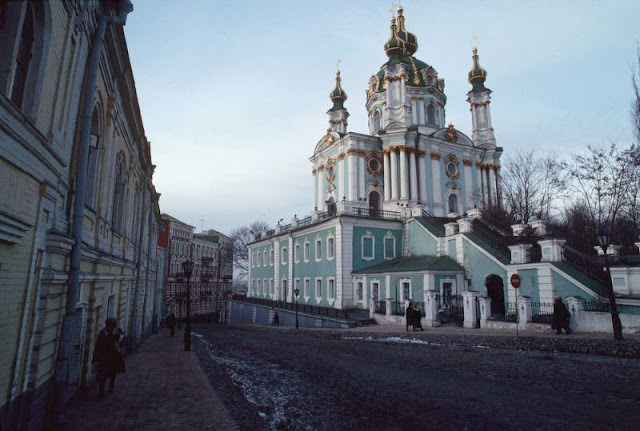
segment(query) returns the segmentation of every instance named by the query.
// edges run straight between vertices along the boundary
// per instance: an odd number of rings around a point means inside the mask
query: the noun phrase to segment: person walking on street
[[[272,324],[274,325],[272,326],[279,326],[279,316],[277,312],[278,311],[274,312],[273,320]]]
[[[125,372],[124,361],[119,349],[122,338],[122,330],[117,327],[117,322],[115,318],[109,317],[106,321],[106,326],[100,331],[95,347],[93,357],[93,363],[96,364],[97,374],[97,380],[100,398],[104,395],[105,383],[108,378],[110,381],[109,392],[113,392],[117,373],[121,373]]]
[[[414,331],[417,330],[423,331],[423,328],[421,322],[421,311],[419,307],[418,306],[414,306],[413,310],[414,318]]]
[[[170,331],[170,336],[175,336],[176,319],[175,315],[172,311],[166,318],[165,320],[165,324],[166,324]]]
[[[553,315],[552,328],[556,330],[556,334],[561,334],[563,328],[568,336],[571,332],[569,322],[571,315],[567,308],[562,301],[560,297],[554,297]]]

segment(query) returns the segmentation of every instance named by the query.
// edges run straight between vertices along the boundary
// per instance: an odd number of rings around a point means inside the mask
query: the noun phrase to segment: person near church
[[[170,336],[175,336],[176,320],[175,314],[172,312],[166,317],[165,322],[166,326],[169,328],[170,332]]]
[[[272,324],[274,326],[279,326],[279,316],[277,311],[275,312],[274,312]]]
[[[416,328],[414,309],[414,306],[412,302],[409,302],[408,306],[407,306],[405,315],[406,323],[406,331],[409,331],[409,326],[411,325],[414,331]]]
[[[113,392],[117,373],[122,373],[125,371],[124,360],[120,351],[120,345],[124,338],[122,330],[117,327],[117,320],[110,316],[106,321],[105,327],[100,331],[95,347],[93,357],[93,362],[96,366],[99,397],[104,395],[105,384],[107,379],[109,379],[109,392]]]
[[[421,322],[421,311],[419,307],[415,305],[414,305],[413,309],[414,319],[414,328],[413,326],[414,331],[423,331],[423,328]]]
[[[569,324],[571,315],[567,308],[560,297],[554,297],[552,328],[556,330],[556,334],[561,334],[563,329],[564,329],[567,335],[571,333],[570,324]]]

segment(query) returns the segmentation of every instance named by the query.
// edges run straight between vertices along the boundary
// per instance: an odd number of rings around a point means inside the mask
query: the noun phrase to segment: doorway
[[[504,316],[505,314],[504,285],[503,280],[499,275],[492,274],[487,276],[485,281],[485,285],[488,295],[491,299],[491,315],[495,315]]]

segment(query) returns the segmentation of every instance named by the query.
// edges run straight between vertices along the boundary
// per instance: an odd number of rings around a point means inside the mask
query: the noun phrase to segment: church
[[[343,310],[362,309],[377,319],[400,321],[408,302],[420,305],[428,322],[443,312],[475,328],[481,320],[514,315],[518,295],[528,304],[529,314],[544,314],[541,304],[552,304],[554,296],[596,301],[607,293],[603,281],[586,277],[582,268],[564,260],[563,240],[549,235],[544,221],[538,220],[529,225],[515,225],[512,232],[504,232],[484,221],[482,212],[501,205],[500,159],[504,149],[497,145],[490,113],[491,90],[485,86],[487,71],[482,67],[476,46],[473,50],[468,74],[471,129],[470,137],[446,120],[445,80],[438,75],[435,67],[417,59],[418,38],[408,30],[402,7],[391,19],[390,34],[384,46],[387,61],[368,79],[366,106],[369,130],[367,134],[348,131],[347,93],[342,87],[339,69],[336,74],[335,87],[330,93],[329,127],[312,151],[313,202],[312,215],[256,234],[249,246],[249,297]],[[515,273],[522,282],[516,290],[508,282]],[[630,285],[632,275],[620,282]]]

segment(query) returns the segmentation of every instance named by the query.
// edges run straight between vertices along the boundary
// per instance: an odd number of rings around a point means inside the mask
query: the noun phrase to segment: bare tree
[[[248,271],[249,258],[247,245],[251,241],[251,237],[257,235],[264,230],[269,229],[269,225],[263,221],[255,221],[248,225],[242,225],[232,230],[229,236],[233,242],[233,264],[237,272],[240,279],[245,278]]]
[[[565,177],[566,163],[558,159],[555,155],[543,156],[538,156],[531,150],[527,152],[521,152],[506,158],[503,165],[502,186],[503,200],[506,212],[517,220],[527,223],[534,216],[550,220],[555,203],[559,198],[566,185]]]

